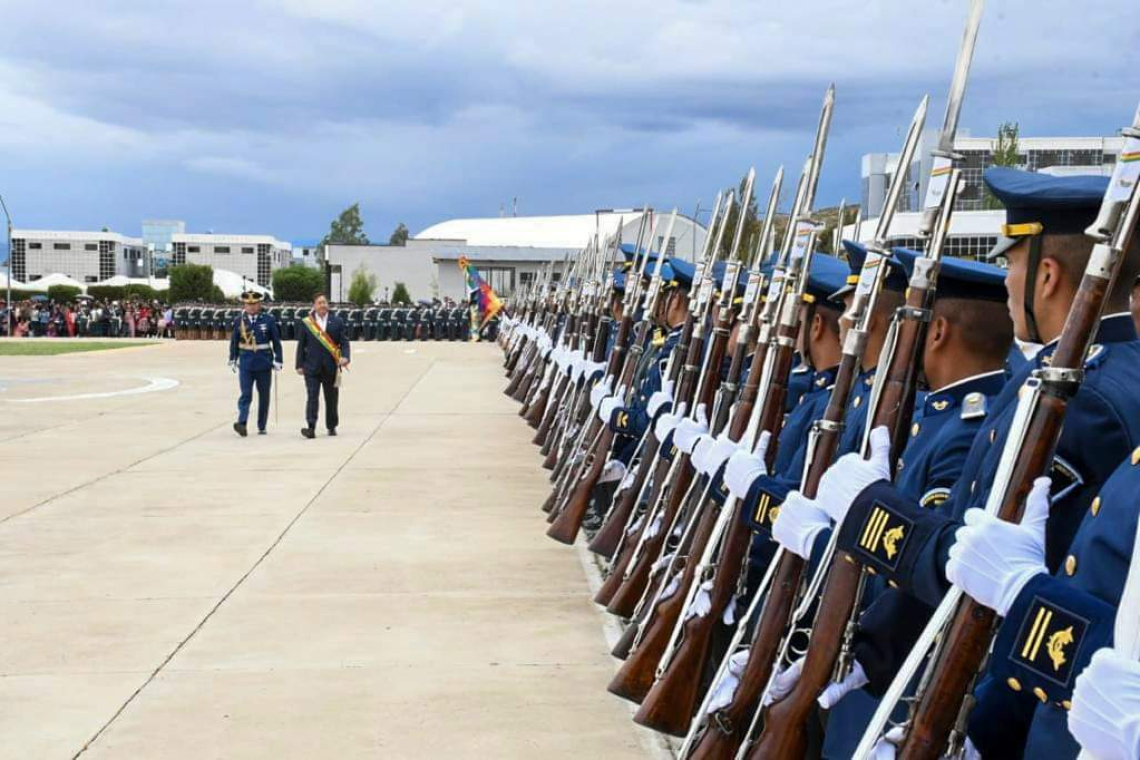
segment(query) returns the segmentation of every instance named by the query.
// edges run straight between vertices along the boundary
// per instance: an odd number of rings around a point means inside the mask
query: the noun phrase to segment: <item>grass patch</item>
[[[143,342],[131,342],[88,340],[66,340],[46,338],[33,340],[11,340],[0,338],[0,356],[50,356],[73,353],[80,353],[118,349],[152,345],[156,345],[157,341]]]

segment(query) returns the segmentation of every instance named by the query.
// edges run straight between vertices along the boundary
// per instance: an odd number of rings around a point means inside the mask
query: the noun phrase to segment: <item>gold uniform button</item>
[[[1011,677],[1012,678],[1007,679],[1007,684],[1010,689],[1016,692],[1021,691],[1022,687],[1019,681],[1015,678]]]
[[[1043,689],[1039,687],[1034,687],[1033,694],[1043,703],[1047,702],[1047,696]]]
[[[862,399],[862,397],[856,397],[853,402],[853,408],[857,408],[861,405]],[[1138,449],[1138,452],[1140,452],[1140,449]]]
[[[1065,571],[1068,576],[1074,576],[1077,569],[1077,558],[1073,555],[1069,555],[1066,559],[1064,565]]]
[[[1093,517],[1097,516],[1100,510],[1101,504],[1101,499],[1098,495],[1093,501],[1090,507],[1090,512]]]
[[[870,566],[866,566],[866,572],[870,575],[877,575],[877,572],[875,568]]]
[[[1136,465],[1140,464],[1140,447],[1137,447],[1133,452],[1131,456],[1131,464],[1135,466]]]
[[[1071,710],[1072,704],[1070,700],[1065,700],[1060,703],[1062,708],[1066,710]]]
[[[997,432],[996,428],[990,430],[989,436],[989,440],[990,444],[996,443]]]
[[[915,437],[919,434],[920,430],[920,426],[917,422],[912,425],[911,432],[911,437]]]

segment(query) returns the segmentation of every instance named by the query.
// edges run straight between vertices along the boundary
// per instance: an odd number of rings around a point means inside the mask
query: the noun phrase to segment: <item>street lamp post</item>
[[[12,233],[13,227],[10,215],[2,196],[0,196],[0,206],[3,210],[7,221],[7,259],[6,286],[7,290],[6,297],[6,309],[5,318],[6,322],[5,331],[7,337],[12,337],[12,308],[11,291],[12,269]]]

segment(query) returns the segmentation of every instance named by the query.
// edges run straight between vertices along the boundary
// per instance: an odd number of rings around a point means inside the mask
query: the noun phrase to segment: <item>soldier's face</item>
[[[258,314],[260,311],[261,307],[260,303],[247,303],[243,305],[246,313],[252,316]]]
[[[1025,279],[1027,267],[1028,251],[1028,240],[1019,243],[1006,252],[1009,263],[1005,278],[1005,283],[1007,291],[1007,307],[1014,325],[1014,331],[1017,338],[1021,340],[1028,340],[1028,330],[1026,326],[1024,307]]]

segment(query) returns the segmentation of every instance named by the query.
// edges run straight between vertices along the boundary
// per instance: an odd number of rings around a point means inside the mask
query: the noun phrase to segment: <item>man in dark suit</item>
[[[345,323],[329,311],[328,299],[322,294],[318,294],[314,300],[312,312],[302,320],[299,331],[295,365],[297,373],[304,376],[307,394],[306,413],[306,427],[301,430],[303,436],[310,439],[314,438],[319,406],[319,393],[323,391],[325,403],[325,419],[328,435],[335,436],[338,423],[338,400],[341,371],[348,368],[350,361],[350,349],[348,333]]]

